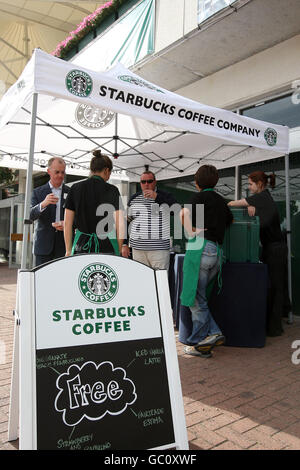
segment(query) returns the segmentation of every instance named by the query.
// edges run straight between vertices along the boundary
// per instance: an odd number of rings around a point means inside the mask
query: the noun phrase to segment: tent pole
[[[118,113],[116,113],[115,116],[115,158],[117,158],[118,152]]]
[[[24,211],[24,218],[23,239],[22,250],[21,265],[21,269],[26,269],[27,261],[27,253],[29,229],[30,204],[31,198],[32,184],[33,162],[35,140],[36,122],[37,108],[38,94],[34,92],[33,98],[31,118],[30,133],[30,143],[28,163],[27,171],[26,186],[25,198]]]
[[[237,200],[239,200],[241,197],[241,179],[240,168],[239,166],[235,166],[235,195],[234,199]]]
[[[289,154],[285,154],[285,177],[286,199],[286,227],[287,235],[288,257],[288,290],[291,303],[292,301],[292,290],[291,267],[291,224],[290,201],[290,192],[289,169]],[[293,314],[291,310],[288,315],[288,323],[293,323]]]

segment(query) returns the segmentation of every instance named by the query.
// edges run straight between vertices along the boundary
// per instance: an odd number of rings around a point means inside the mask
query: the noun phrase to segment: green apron
[[[187,249],[184,257],[183,270],[183,285],[180,299],[182,305],[190,307],[194,305],[197,290],[202,254],[208,240],[201,236],[196,236],[189,239],[187,243]],[[222,283],[221,272],[223,255],[221,247],[217,244],[217,255],[220,261],[220,269],[218,275],[219,292],[223,284]],[[210,282],[206,290],[207,298],[210,295],[215,279],[214,277]],[[202,191],[213,191],[212,187]]]
[[[94,233],[89,234],[82,232],[77,229],[75,235],[74,242],[73,242],[71,255],[74,255],[74,253],[77,243],[79,239],[82,234],[85,235],[89,237],[87,242],[83,245],[82,249],[87,252],[90,253],[92,245],[93,240],[95,245],[95,250],[96,254],[101,252],[100,248],[101,248],[98,237],[97,237],[96,233],[92,232]],[[109,239],[116,255],[120,255],[120,253],[116,234],[115,230],[113,230],[106,235]],[[92,178],[98,179],[102,180],[102,178],[97,175],[93,175]]]
[[[87,234],[87,233],[82,232],[77,229],[75,234],[71,255],[74,255],[74,253],[77,243],[79,239],[82,234],[87,236],[89,237],[87,242],[83,245],[82,249],[87,252],[90,253],[92,245],[93,240],[95,245],[95,250],[96,254],[101,252],[99,240],[96,234],[96,233]],[[108,238],[109,238],[113,248],[116,255],[120,255],[120,253],[117,239],[115,229],[107,234]]]

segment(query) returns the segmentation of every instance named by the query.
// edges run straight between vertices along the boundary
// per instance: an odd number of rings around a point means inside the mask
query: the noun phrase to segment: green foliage
[[[14,178],[14,171],[8,168],[4,167],[0,167],[0,184],[5,183],[10,183]]]

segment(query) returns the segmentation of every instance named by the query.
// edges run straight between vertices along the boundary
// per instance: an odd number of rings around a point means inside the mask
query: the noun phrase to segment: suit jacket
[[[53,251],[56,231],[51,224],[55,222],[56,212],[56,205],[52,204],[48,206],[42,211],[40,209],[40,204],[48,194],[52,192],[49,183],[46,184],[34,189],[32,195],[30,215],[30,220],[34,221],[37,220],[34,235],[34,255],[48,255]],[[58,246],[56,246],[56,251],[59,256],[65,256],[65,247],[63,231],[58,231],[57,239]],[[64,210],[66,194],[67,194],[70,188],[63,184],[61,195],[60,216],[60,220],[64,220]]]

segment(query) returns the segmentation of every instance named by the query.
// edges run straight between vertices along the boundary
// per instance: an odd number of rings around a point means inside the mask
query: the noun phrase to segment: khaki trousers
[[[154,269],[160,270],[164,269],[168,270],[169,266],[170,253],[169,250],[138,250],[133,248],[132,250],[133,258],[134,260],[142,263]]]

